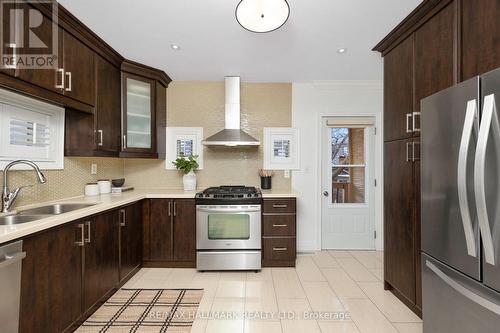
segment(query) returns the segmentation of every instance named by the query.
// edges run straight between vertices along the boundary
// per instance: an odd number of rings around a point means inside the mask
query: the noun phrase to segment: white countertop
[[[10,213],[14,213],[18,210],[23,210],[48,205],[52,203],[95,203],[95,205],[89,207],[58,215],[52,215],[42,219],[31,222],[5,226],[0,224],[0,244],[16,239],[47,229],[105,211],[145,199],[176,198],[194,198],[197,191],[187,191],[171,189],[152,189],[150,190],[135,190],[118,194],[110,194],[88,197],[84,196],[50,202],[46,202],[34,205],[19,207]],[[297,197],[298,193],[290,191],[263,190],[263,198],[290,197]]]

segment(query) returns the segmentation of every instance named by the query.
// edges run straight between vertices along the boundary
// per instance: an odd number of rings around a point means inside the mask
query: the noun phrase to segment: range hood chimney
[[[260,142],[256,139],[240,129],[240,77],[225,77],[225,129],[209,137],[201,143],[208,146],[228,146],[232,147],[237,146],[259,146]]]

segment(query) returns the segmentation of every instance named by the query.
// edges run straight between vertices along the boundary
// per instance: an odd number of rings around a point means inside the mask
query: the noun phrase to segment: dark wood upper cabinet
[[[452,2],[435,15],[420,28],[415,33],[415,53],[414,57],[415,69],[415,95],[414,99],[415,103],[414,110],[420,113],[420,100],[451,86],[454,84],[455,64],[454,60],[455,44],[455,4]]]
[[[468,0],[461,1],[462,7],[462,15],[461,19],[462,25],[461,33],[462,41],[461,55],[462,79],[466,80],[472,77],[500,67],[500,1],[496,0]]]
[[[95,104],[95,84],[94,53],[92,49],[91,49],[67,31],[64,31],[63,36],[64,88],[64,94],[83,103],[94,106]]]
[[[100,214],[90,219],[84,219],[84,226],[85,244],[84,249],[85,253],[84,268],[84,298],[83,303],[85,309],[89,309],[100,300],[119,283],[119,263],[118,259],[119,241],[118,215],[116,210]]]
[[[173,259],[181,261],[194,261],[196,258],[196,207],[194,199],[175,199],[173,202],[173,224],[174,236],[173,240],[174,242]]]
[[[97,150],[107,156],[118,156],[121,146],[121,128],[120,124],[121,114],[121,75],[120,70],[111,63],[99,56],[96,56],[96,94],[95,123],[95,144]]]
[[[119,210],[120,216],[120,281],[126,279],[141,265],[142,259],[142,203],[137,203],[125,207]]]
[[[413,109],[413,36],[410,36],[385,56],[384,61],[384,141],[390,141],[412,137],[413,133],[408,130],[411,125],[411,120]]]
[[[24,239],[23,246],[26,256],[22,263],[22,272],[19,332],[37,332],[58,333],[63,331],[70,326],[82,313],[82,248],[76,242],[80,240],[81,234],[80,221],[66,224],[60,227],[39,233]]]
[[[384,210],[385,221],[384,226],[384,279],[394,288],[409,301],[415,303],[415,291],[414,224],[414,163],[408,160],[413,139],[389,142],[384,144],[384,201],[385,205]]]

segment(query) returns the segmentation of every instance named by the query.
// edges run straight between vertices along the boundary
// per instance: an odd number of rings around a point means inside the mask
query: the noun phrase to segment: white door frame
[[[374,194],[375,229],[377,236],[375,243],[375,250],[383,250],[383,164],[383,134],[382,115],[371,113],[338,113],[333,111],[326,113],[318,113],[316,123],[316,134],[319,144],[317,156],[317,182],[318,186],[316,196],[316,209],[320,213],[316,223],[317,238],[319,249],[322,249],[322,199],[323,186],[322,179],[322,157],[324,145],[322,134],[323,119],[327,117],[371,117],[375,118],[375,127],[376,129],[373,166],[374,176],[377,183]]]

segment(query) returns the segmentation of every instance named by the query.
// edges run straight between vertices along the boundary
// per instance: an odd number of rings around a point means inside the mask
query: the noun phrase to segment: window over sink
[[[4,168],[9,162],[20,159],[26,159],[34,161],[42,169],[64,169],[64,108],[60,107],[12,92],[0,88],[0,169]],[[13,168],[24,169],[23,164]]]

